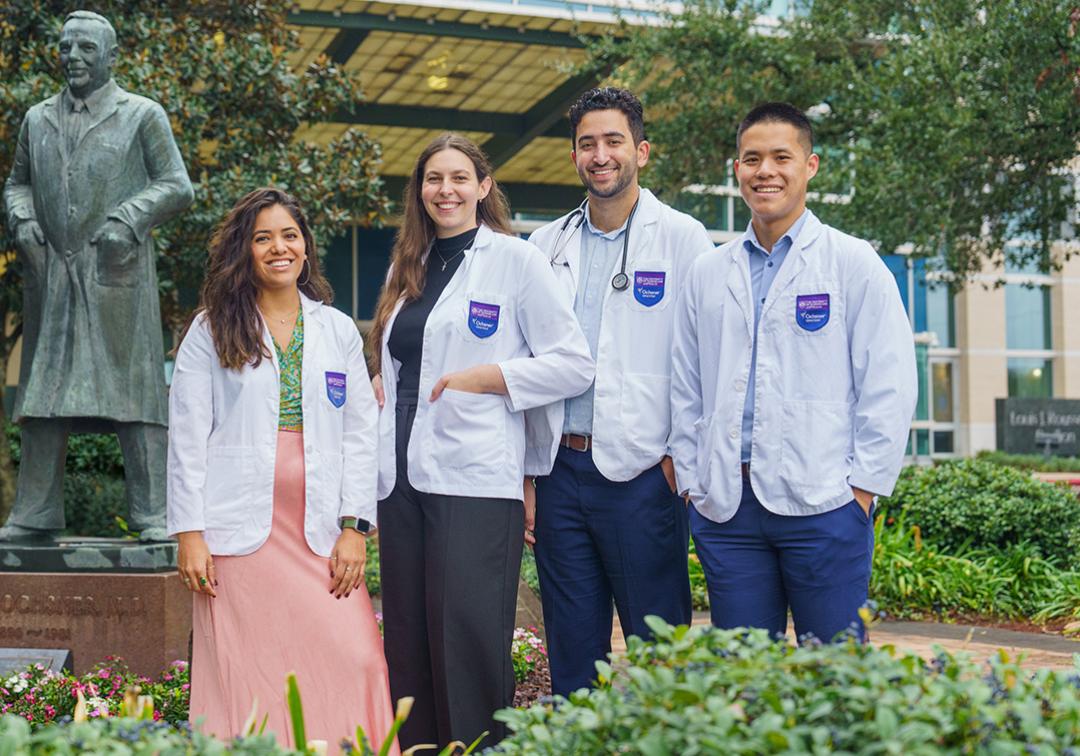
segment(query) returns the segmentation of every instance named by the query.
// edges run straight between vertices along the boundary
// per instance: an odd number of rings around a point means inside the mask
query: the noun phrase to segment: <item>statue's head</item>
[[[111,70],[118,51],[115,30],[106,18],[96,13],[80,10],[70,13],[66,18],[62,29],[59,47],[62,71],[73,94],[79,97],[85,97],[106,84],[111,79]]]

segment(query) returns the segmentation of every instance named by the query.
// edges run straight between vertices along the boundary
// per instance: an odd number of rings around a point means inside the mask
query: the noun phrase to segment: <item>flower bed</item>
[[[153,720],[179,724],[187,721],[190,693],[189,667],[186,661],[175,661],[155,680],[134,674],[121,659],[111,657],[82,676],[48,670],[39,664],[0,680],[0,714],[11,714],[23,718],[35,728],[73,715],[79,692],[85,697],[89,718],[108,717],[117,711],[126,691],[134,686],[139,686],[143,694],[152,696],[154,701]]]

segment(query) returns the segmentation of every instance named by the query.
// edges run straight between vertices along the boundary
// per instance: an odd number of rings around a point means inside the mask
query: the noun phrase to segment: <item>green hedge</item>
[[[1073,472],[1080,473],[1080,457],[1046,457],[1042,455],[1030,455],[1008,454],[1004,452],[984,450],[977,453],[976,458],[983,461],[1005,466],[1032,471],[1045,472]]]
[[[903,514],[908,525],[917,525],[926,539],[950,552],[965,546],[1002,548],[1023,543],[1031,544],[1044,557],[1058,560],[1062,564],[1080,568],[1080,500],[1067,486],[1044,483],[1031,477],[1028,473],[976,459],[965,459],[928,467],[908,467],[903,470],[892,496],[881,500],[881,512],[893,517]]]
[[[653,756],[709,754],[964,754],[1064,754],[1080,747],[1080,676],[1043,671],[1030,675],[1003,655],[985,667],[941,651],[928,666],[918,656],[851,643],[795,647],[771,641],[765,631],[720,631],[710,627],[673,628],[650,617],[655,643],[629,638],[627,654],[614,667],[599,662],[600,683],[595,689],[579,691],[557,705],[535,705],[527,710],[501,710],[497,715],[514,733],[499,745],[499,753],[560,756],[625,753]]]
[[[32,731],[25,719],[11,715],[0,718],[0,752],[6,756],[30,756],[84,753],[141,756],[243,754],[263,756],[282,756],[301,752],[280,748],[271,734],[255,735],[236,739],[227,744],[190,730],[185,726],[177,727],[167,723],[132,719],[107,718],[78,723],[59,724]]]

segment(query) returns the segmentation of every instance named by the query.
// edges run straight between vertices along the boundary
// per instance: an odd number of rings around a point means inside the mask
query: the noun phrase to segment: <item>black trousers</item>
[[[418,744],[444,744],[456,740],[469,744],[486,730],[485,747],[505,738],[505,725],[492,720],[494,711],[512,705],[515,685],[510,652],[513,635],[524,526],[523,506],[517,500],[428,494],[416,491],[407,480],[407,446],[415,411],[415,399],[404,398],[396,408],[397,484],[389,496],[378,504],[385,648],[393,700],[412,695],[414,706],[398,737],[402,751]]]

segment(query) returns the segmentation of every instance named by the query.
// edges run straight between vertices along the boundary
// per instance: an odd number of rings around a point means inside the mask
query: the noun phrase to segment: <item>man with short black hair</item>
[[[679,490],[689,495],[691,529],[708,584],[713,623],[719,627],[753,626],[784,634],[790,607],[798,637],[812,635],[827,641],[849,628],[866,637],[858,611],[867,599],[873,544],[874,496],[891,494],[901,465],[917,395],[913,336],[894,278],[870,245],[821,223],[806,207],[807,185],[819,169],[811,124],[801,111],[785,103],[767,103],[752,110],[738,127],[735,174],[752,219],[743,236],[695,262],[679,307],[673,346],[672,401],[672,444]]]
[[[595,663],[610,651],[613,599],[625,634],[649,637],[644,617],[653,613],[674,624],[690,622],[691,607],[687,566],[688,530],[686,507],[677,495],[669,450],[670,342],[676,304],[692,259],[715,248],[701,223],[665,205],[638,184],[638,173],[649,159],[641,102],[627,90],[609,87],[587,91],[570,110],[573,162],[589,196],[579,208],[535,232],[530,239],[547,254],[585,333],[598,368],[595,382],[585,394],[527,414],[528,440],[525,474],[545,476],[536,481],[535,535],[527,530],[526,540],[534,539],[554,693],[567,695],[595,678]]]

